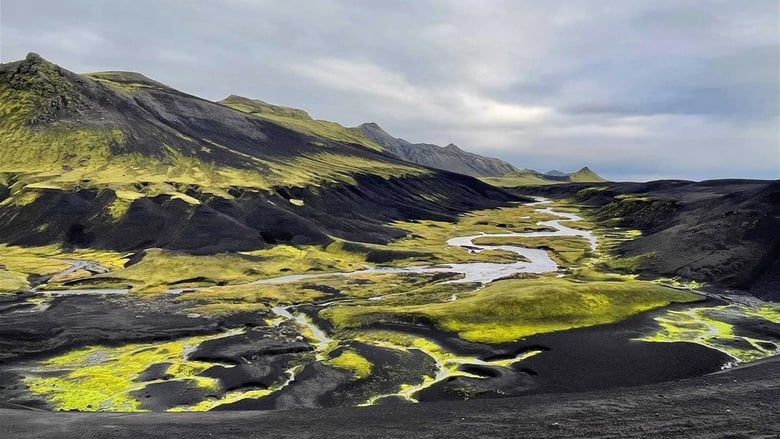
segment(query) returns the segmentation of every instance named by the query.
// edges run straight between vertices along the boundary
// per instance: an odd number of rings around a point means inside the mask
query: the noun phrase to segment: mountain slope
[[[154,246],[198,252],[210,252],[261,247],[277,243],[325,243],[334,237],[380,243],[404,233],[384,225],[396,219],[432,218],[447,219],[465,210],[496,205],[515,198],[471,178],[422,168],[377,151],[375,146],[340,140],[317,133],[291,129],[280,122],[188,95],[136,73],[111,72],[77,75],[32,54],[24,60],[0,66],[0,241],[33,246],[52,243],[129,250]]]
[[[587,167],[584,167],[579,170],[568,174],[558,171],[552,171],[544,174],[531,169],[524,169],[517,171],[498,177],[489,177],[483,178],[483,180],[496,186],[503,187],[532,186],[556,184],[569,183],[596,183],[607,181]]]
[[[393,137],[385,131],[376,123],[365,123],[356,128],[366,137],[377,144],[381,145],[386,150],[405,160],[421,165],[477,177],[484,176],[500,176],[517,170],[510,164],[501,160],[482,156],[462,150],[452,143],[444,147],[423,143],[413,144],[403,139]]]

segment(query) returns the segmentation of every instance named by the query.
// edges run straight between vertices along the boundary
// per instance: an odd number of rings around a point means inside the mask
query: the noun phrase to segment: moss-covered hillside
[[[133,72],[107,72],[79,75],[55,65],[32,53],[25,60],[0,65],[0,242],[23,245],[61,244],[71,247],[94,247],[125,251],[155,247],[205,253],[259,248],[279,243],[327,244],[332,236],[370,242],[384,242],[402,233],[385,225],[393,221],[424,218],[446,219],[470,209],[494,206],[516,198],[473,179],[420,167],[383,153],[378,145],[334,123],[311,120],[305,112],[235,97],[218,104],[192,96]]]

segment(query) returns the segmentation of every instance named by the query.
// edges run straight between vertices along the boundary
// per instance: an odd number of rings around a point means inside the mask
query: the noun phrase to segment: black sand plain
[[[635,387],[625,387],[589,392],[548,394],[498,399],[369,407],[262,412],[251,411],[189,413],[178,414],[62,413],[0,409],[0,423],[5,437],[22,439],[31,438],[113,438],[267,438],[425,438],[438,437],[461,438],[493,438],[626,437],[767,438],[780,437],[780,359],[773,358],[726,371],[694,378]]]

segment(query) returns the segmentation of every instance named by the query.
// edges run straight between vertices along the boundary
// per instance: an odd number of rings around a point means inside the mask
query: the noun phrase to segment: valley
[[[125,255],[98,250],[69,252],[51,247],[7,248],[3,265],[19,270],[20,278],[34,263],[39,275],[31,292],[1,296],[3,356],[0,360],[1,393],[8,404],[62,410],[97,411],[155,411],[258,410],[349,406],[500,397],[645,384],[694,376],[777,354],[780,335],[777,305],[758,301],[746,305],[699,296],[691,286],[672,288],[664,281],[638,280],[636,275],[610,271],[614,248],[641,235],[637,230],[608,228],[580,217],[590,211],[570,202],[540,200],[494,209],[472,211],[451,222],[431,220],[393,223],[407,235],[383,246],[337,240],[326,246],[276,246],[270,249],[200,256],[156,249]]]
[[[565,412],[584,404],[583,420],[616,408],[611,399],[654,402],[668,394],[680,401],[700,396],[702,407],[718,407],[705,384],[721,375],[750,377],[744,391],[772,393],[780,343],[777,254],[780,218],[777,182],[750,180],[609,183],[587,167],[571,173],[518,170],[507,162],[467,152],[452,144],[445,147],[395,138],[373,122],[353,128],[313,118],[305,111],[233,95],[220,101],[206,101],[134,72],[73,73],[32,53],[22,60],[0,65],[0,421],[24,438],[24,424],[53,422],[75,429],[101,422],[165,424],[156,434],[177,430],[179,422],[198,424],[191,411],[220,426],[248,413],[307,419],[357,413],[357,419],[392,412],[414,422],[430,422],[476,407],[485,418],[475,426],[490,437],[491,415],[510,417],[528,402],[554,403]],[[745,406],[747,396],[725,379],[729,394]],[[256,428],[256,420],[228,428]]]

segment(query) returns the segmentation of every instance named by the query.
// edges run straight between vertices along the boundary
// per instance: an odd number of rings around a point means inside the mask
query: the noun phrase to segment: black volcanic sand
[[[660,328],[654,317],[666,313],[668,309],[683,309],[691,306],[686,304],[669,307],[644,313],[617,323],[529,337],[525,342],[550,347],[547,351],[516,364],[524,373],[531,372],[537,387],[526,393],[559,392],[576,392],[624,386],[635,386],[698,376],[720,370],[722,366],[731,361],[731,357],[723,353],[697,344],[680,342],[666,343],[637,341],[632,339],[657,332]],[[707,301],[693,306],[702,306],[716,301]]]
[[[249,325],[264,325],[262,315],[258,313],[243,313],[218,318],[190,315],[184,310],[188,304],[177,304],[163,298],[152,300],[135,299],[129,296],[109,295],[75,295],[54,297],[48,309],[38,312],[25,312],[5,313],[0,320],[0,365],[19,360],[53,355],[89,345],[101,345],[116,346],[132,342],[169,340],[189,336],[217,333],[227,328]]]
[[[422,402],[449,399],[489,398],[540,393],[586,391],[624,386],[635,386],[697,376],[719,370],[733,358],[718,351],[693,343],[663,343],[636,341],[632,339],[654,333],[661,328],[652,318],[674,309],[723,304],[715,300],[710,299],[693,304],[679,304],[643,313],[617,323],[532,336],[517,342],[494,345],[467,342],[457,338],[456,334],[432,328],[398,324],[374,324],[370,329],[384,329],[404,332],[427,338],[458,355],[470,355],[485,360],[511,358],[526,352],[537,350],[544,351],[512,366],[513,373],[501,368],[483,369],[479,374],[483,379],[456,377],[440,382],[418,393],[415,397]]]
[[[204,341],[187,358],[191,360],[215,363],[216,364],[198,375],[217,379],[221,389],[209,391],[198,387],[196,382],[187,380],[151,383],[132,395],[141,401],[142,408],[154,411],[163,411],[173,407],[193,405],[206,399],[217,399],[224,396],[227,391],[265,389],[287,380],[287,368],[294,364],[300,364],[306,362],[313,348],[309,343],[299,341],[296,328],[290,324],[284,324],[277,327],[263,327],[247,329],[245,333]],[[165,371],[160,364],[150,366],[136,381],[148,381],[166,378],[159,374]]]
[[[350,342],[349,347],[372,363],[372,371],[369,377],[356,381],[351,382],[322,397],[320,401],[324,407],[332,407],[348,405],[357,405],[365,402],[370,398],[377,395],[397,392],[400,384],[420,384],[423,380],[423,376],[435,374],[435,361],[429,356],[418,350],[400,351],[357,342]],[[406,399],[399,398],[392,400],[380,400],[385,403],[410,403]]]
[[[11,439],[92,439],[110,437],[114,439],[161,438],[184,437],[193,439],[217,437],[264,438],[420,438],[441,437],[454,438],[562,438],[566,437],[677,438],[780,438],[780,408],[777,403],[780,392],[780,356],[749,365],[696,378],[636,387],[563,394],[557,393],[508,398],[461,401],[443,401],[411,405],[381,405],[372,407],[260,412],[153,413],[137,414],[93,413],[61,413],[0,409],[0,420],[4,437]]]
[[[9,402],[43,408],[47,406],[43,401],[31,398],[21,380],[20,372],[28,362],[53,356],[90,345],[121,346],[130,343],[166,341],[190,336],[216,334],[231,328],[264,325],[263,315],[256,313],[243,313],[217,318],[190,315],[184,310],[185,304],[172,303],[165,298],[140,300],[129,296],[107,295],[74,295],[53,297],[48,309],[38,312],[4,312],[0,319],[0,399]],[[144,390],[142,401],[154,408],[169,406],[172,402],[168,386],[152,386]],[[137,380],[142,381],[165,378],[163,365],[151,365]],[[1,296],[4,303],[20,303],[27,295]],[[182,404],[193,399],[193,392],[180,392]],[[161,397],[159,405],[154,401]]]
[[[131,395],[141,403],[141,407],[145,410],[158,411],[164,411],[174,407],[192,405],[196,404],[210,397],[215,398],[219,396],[210,391],[197,387],[197,383],[192,380],[183,380],[181,381],[172,381],[148,384],[144,389],[132,392]]]
[[[435,373],[434,362],[431,358],[419,351],[406,352],[373,346],[357,342],[348,342],[331,353],[330,357],[335,358],[345,349],[353,349],[373,364],[370,376],[359,379],[354,378],[351,371],[344,371],[332,368],[320,363],[309,364],[295,377],[295,381],[280,391],[263,398],[242,400],[235,403],[218,406],[215,410],[272,410],[298,408],[354,406],[365,402],[374,395],[395,392],[402,383],[421,383],[423,375]]]
[[[652,318],[668,311],[668,307],[638,315],[618,323],[533,336],[516,342],[491,345],[460,340],[456,334],[428,327],[394,324],[375,325],[370,328],[399,331],[430,339],[455,354],[489,360],[512,358],[525,352],[539,350],[543,352],[507,368],[484,366],[465,366],[465,370],[483,378],[452,377],[421,391],[414,397],[421,401],[503,397],[540,393],[581,391],[647,384],[701,375],[718,370],[732,359],[723,353],[691,343],[648,343],[631,339],[653,333],[660,328]],[[316,407],[350,406],[363,403],[373,396],[396,392],[401,384],[415,384],[435,372],[433,359],[415,349],[405,352],[354,342],[344,342],[342,348],[354,349],[373,364],[372,376],[356,380],[350,372],[312,362],[312,346],[299,338],[298,328],[287,321],[277,327],[252,327],[244,333],[204,342],[190,355],[189,359],[216,363],[200,375],[218,379],[221,389],[212,396],[193,385],[181,382],[151,383],[136,394],[145,409],[156,410],[191,404],[207,397],[219,397],[232,390],[268,388],[285,380],[292,365],[305,364],[292,383],[276,393],[260,399],[248,399],[220,406],[218,410],[265,410]],[[226,323],[162,313],[166,305],[161,301],[156,312],[140,313],[137,301],[127,298],[75,296],[56,299],[49,310],[40,313],[7,315],[12,319],[0,321],[0,335],[9,330],[16,320],[15,335],[25,330],[36,337],[3,336],[4,342],[17,348],[8,359],[26,360],[44,353],[48,355],[90,344],[120,344],[147,339],[159,340],[201,332],[217,332]],[[4,372],[0,394],[7,401],[41,407],[41,402],[30,401],[14,373]],[[137,380],[142,382],[166,378],[164,365],[151,365]],[[709,299],[695,304],[678,304],[670,308],[712,305],[720,302]],[[56,320],[62,327],[46,324],[49,317]],[[397,398],[388,398],[380,403],[404,402]],[[330,354],[332,358],[339,354],[338,350]],[[306,308],[313,315],[316,308]]]

